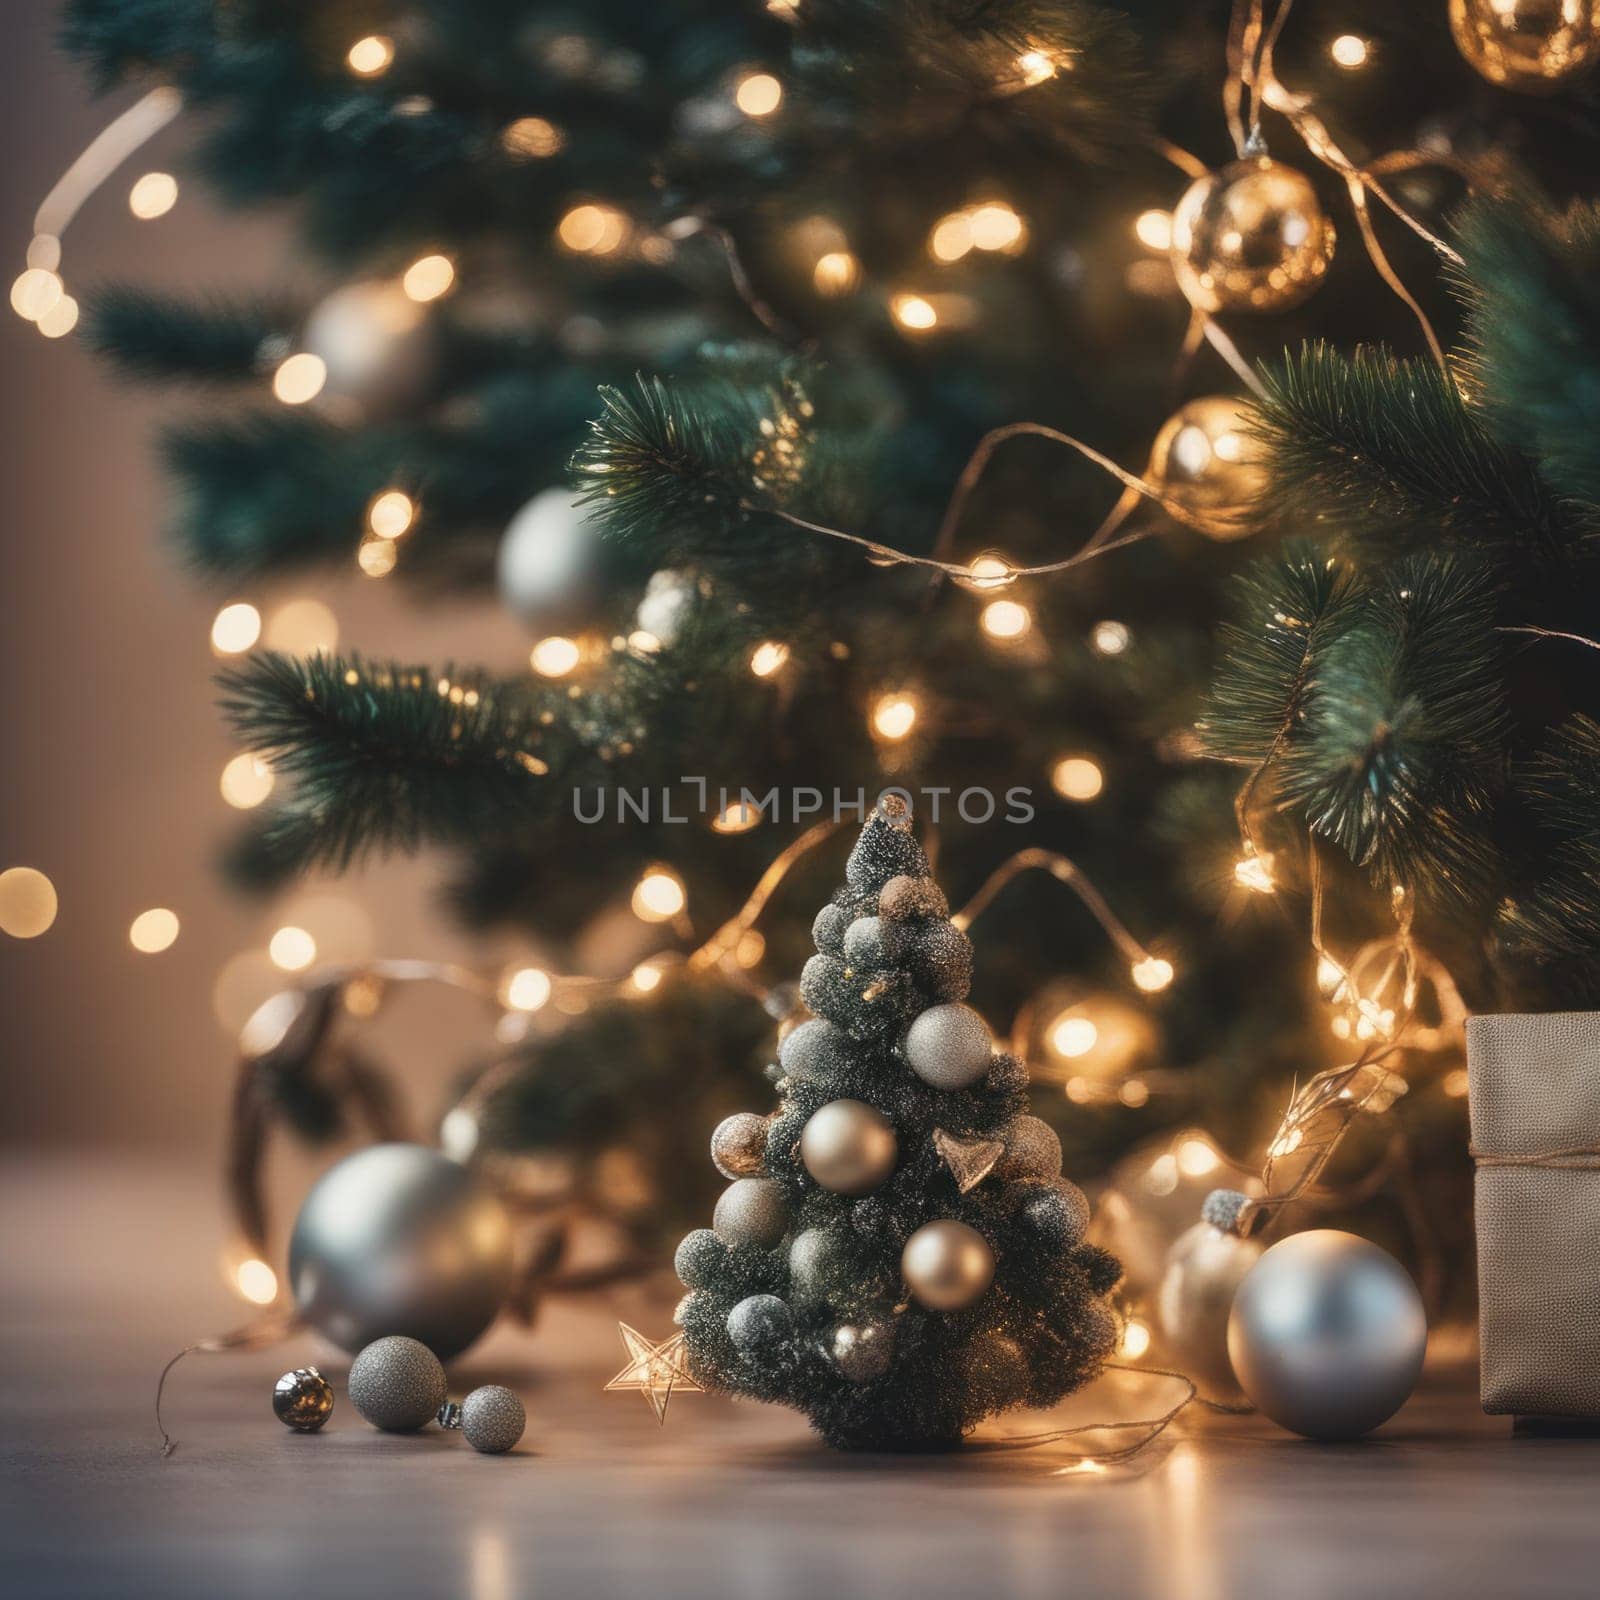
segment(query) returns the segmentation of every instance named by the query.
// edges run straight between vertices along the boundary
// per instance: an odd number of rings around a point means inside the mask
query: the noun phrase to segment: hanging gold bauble
[[[1178,284],[1193,307],[1211,313],[1236,310],[1279,311],[1302,302],[1322,280],[1334,249],[1335,231],[1308,179],[1298,171],[1263,155],[1229,164],[1193,182],[1172,214],[1170,255]]]
[[[1148,475],[1165,496],[1192,513],[1200,530],[1213,539],[1225,541],[1247,536],[1254,526],[1249,513],[1265,489],[1266,477],[1260,444],[1250,435],[1251,415],[1247,404],[1229,396],[1203,396],[1187,402],[1165,422],[1153,445]]]
[[[1493,84],[1526,93],[1545,94],[1556,92],[1563,84],[1592,67],[1600,54],[1600,0],[1450,0],[1450,21],[1454,37],[1463,56],[1480,75]]]

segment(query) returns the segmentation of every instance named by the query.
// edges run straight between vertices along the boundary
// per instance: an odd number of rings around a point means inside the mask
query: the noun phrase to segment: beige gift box
[[[1600,1013],[1475,1015],[1466,1023],[1479,1279],[1482,1405],[1486,1412],[1532,1417],[1600,1419]]]

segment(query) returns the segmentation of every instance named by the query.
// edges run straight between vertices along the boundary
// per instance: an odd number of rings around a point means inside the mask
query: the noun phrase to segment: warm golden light
[[[518,119],[510,124],[502,131],[500,142],[507,154],[524,159],[546,159],[560,152],[565,143],[564,136],[556,126],[542,117],[531,116]]]
[[[133,216],[141,220],[151,220],[161,217],[171,210],[178,200],[179,188],[176,179],[170,173],[155,171],[145,173],[134,182],[128,195],[128,205]]]
[[[577,666],[580,658],[580,649],[575,640],[561,636],[551,636],[538,641],[530,651],[530,664],[534,671],[545,677],[558,678],[566,676]]]
[[[256,1305],[268,1305],[276,1298],[278,1290],[277,1275],[267,1263],[257,1258],[249,1258],[239,1264],[234,1273],[235,1286],[242,1297]]]
[[[1049,1039],[1052,1050],[1064,1059],[1077,1059],[1093,1050],[1099,1039],[1099,1028],[1088,1016],[1068,1014],[1058,1019],[1050,1031]]]
[[[738,84],[735,91],[735,103],[744,114],[753,118],[768,116],[777,109],[783,97],[782,85],[777,78],[767,73],[753,73],[743,78]]]
[[[654,991],[660,983],[663,975],[661,969],[651,962],[644,962],[635,967],[631,974],[631,981],[635,989],[642,994]]]
[[[386,577],[396,568],[399,553],[393,540],[377,537],[371,537],[363,540],[357,554],[357,564],[364,575],[375,579]]]
[[[1118,1352],[1126,1359],[1137,1360],[1148,1352],[1151,1342],[1150,1328],[1137,1319],[1130,1319],[1124,1328]]]
[[[974,247],[972,222],[969,214],[963,211],[948,214],[936,224],[930,235],[928,248],[931,256],[940,262],[949,263],[961,259]]]
[[[1056,75],[1058,68],[1056,60],[1045,51],[1036,48],[1020,53],[1015,62],[1017,73],[1024,87],[1032,87],[1049,80]]]
[[[438,299],[449,291],[455,280],[455,268],[449,257],[436,253],[421,257],[407,268],[401,280],[403,291],[413,302],[424,303]]]
[[[1154,956],[1146,956],[1131,966],[1131,976],[1135,984],[1140,990],[1150,993],[1158,992],[1168,987],[1174,979],[1174,968],[1168,960]]]
[[[349,47],[346,58],[347,64],[351,71],[360,77],[372,77],[380,75],[392,64],[395,52],[392,40],[383,35],[370,35],[359,39]]]
[[[377,495],[368,506],[367,519],[369,530],[379,538],[391,540],[399,538],[411,528],[416,514],[416,507],[410,496],[399,490],[388,490]]]
[[[275,610],[267,620],[263,636],[268,647],[298,655],[331,653],[336,646],[339,633],[337,617],[328,606],[313,598],[300,598],[286,602]]]
[[[1082,802],[1092,800],[1100,794],[1104,785],[1103,771],[1096,761],[1086,756],[1068,756],[1058,761],[1052,771],[1051,782],[1056,792],[1066,799]]]
[[[54,271],[40,267],[30,267],[22,272],[13,282],[10,295],[10,303],[17,315],[27,321],[37,322],[60,300],[64,292],[62,280]]]
[[[134,949],[142,953],[159,953],[169,948],[177,939],[180,928],[179,920],[175,913],[165,908],[152,908],[141,913],[132,920],[129,932],[129,941]]]
[[[1137,238],[1142,245],[1153,251],[1164,253],[1170,249],[1171,239],[1171,218],[1168,212],[1157,209],[1150,209],[1141,213],[1135,221],[1134,230]]]
[[[318,395],[326,383],[327,367],[321,358],[309,352],[299,352],[286,358],[275,371],[272,381],[273,394],[282,404],[295,405],[307,403]]]
[[[931,302],[916,293],[902,293],[894,296],[890,302],[891,315],[904,328],[911,331],[925,331],[933,328],[938,322],[937,311]]]
[[[970,231],[973,246],[981,251],[1014,253],[1022,248],[1026,241],[1026,231],[1022,218],[1008,205],[1002,202],[986,202],[972,209],[970,213]]]
[[[502,984],[501,999],[508,1008],[525,1013],[535,1013],[546,1004],[552,994],[553,984],[549,974],[538,968],[526,967],[511,972]]]
[[[1108,620],[1097,624],[1091,634],[1091,646],[1098,653],[1105,656],[1115,656],[1125,652],[1131,642],[1131,634],[1126,625],[1118,621]]]
[[[273,790],[275,779],[271,768],[262,757],[247,751],[234,757],[224,766],[220,781],[220,792],[226,803],[238,809],[251,809],[265,801]]]
[[[891,742],[901,740],[910,734],[917,720],[918,710],[916,701],[910,695],[891,693],[880,697],[873,706],[870,721],[872,730],[878,737]]]
[[[1468,1072],[1463,1068],[1455,1068],[1446,1073],[1441,1081],[1441,1087],[1446,1095],[1453,1098],[1462,1098],[1468,1096],[1470,1085]]]
[[[317,947],[312,935],[303,928],[287,925],[276,930],[269,942],[268,955],[275,966],[286,971],[300,971],[310,966],[316,957]]]
[[[1215,1171],[1221,1163],[1220,1155],[1209,1140],[1191,1136],[1180,1143],[1176,1152],[1177,1166],[1184,1176],[1195,1178],[1203,1177]]]
[[[1239,885],[1261,895],[1272,895],[1277,888],[1272,868],[1274,857],[1272,853],[1260,854],[1249,852],[1236,861],[1234,868],[1234,878]]]
[[[723,834],[738,834],[748,831],[761,821],[761,809],[750,801],[729,801],[719,813],[711,824],[714,831]]]
[[[37,318],[35,325],[40,334],[47,338],[54,339],[62,337],[71,332],[79,320],[80,308],[76,299],[68,295],[62,295],[50,308]]]
[[[608,254],[618,249],[626,237],[627,220],[616,208],[590,203],[584,203],[574,207],[563,216],[558,226],[558,237],[562,245],[575,253]]]
[[[0,873],[0,930],[17,940],[39,937],[53,925],[58,911],[58,897],[54,885],[46,874],[31,867],[12,867]]]
[[[1030,630],[1032,621],[1031,614],[1027,607],[1017,602],[1009,600],[999,600],[989,604],[981,614],[981,626],[990,637],[1001,640],[1012,640],[1023,636]]]
[[[778,672],[789,659],[790,650],[787,644],[775,641],[766,641],[755,647],[750,659],[750,670],[756,677],[765,678]]]
[[[1015,573],[1008,559],[1001,552],[989,551],[978,556],[970,563],[965,576],[953,580],[963,587],[974,591],[985,592],[1002,589],[1010,585],[1015,579]]]
[[[1347,70],[1356,70],[1367,62],[1370,52],[1368,41],[1357,35],[1345,34],[1337,37],[1330,43],[1329,54],[1335,64]]]
[[[261,632],[261,618],[256,606],[245,602],[236,602],[223,607],[217,614],[212,625],[210,639],[213,650],[220,655],[238,654],[247,651],[257,643]]]
[[[849,250],[828,251],[817,259],[813,271],[813,286],[819,294],[828,297],[844,296],[854,291],[860,280],[860,263]]]
[[[668,867],[658,866],[650,869],[640,881],[633,892],[631,903],[634,914],[642,920],[649,922],[664,922],[676,917],[685,909],[686,893],[682,879]]]
[[[1118,1098],[1123,1105],[1131,1109],[1136,1109],[1148,1103],[1150,1093],[1148,1085],[1141,1078],[1131,1078],[1122,1084],[1118,1092]]]

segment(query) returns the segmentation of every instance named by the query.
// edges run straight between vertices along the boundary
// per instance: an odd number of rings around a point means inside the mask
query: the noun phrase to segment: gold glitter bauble
[[[1322,280],[1334,250],[1335,232],[1309,180],[1301,172],[1264,156],[1234,162],[1193,182],[1172,213],[1170,257],[1179,286],[1192,305],[1209,313],[1238,310],[1281,311],[1302,302]]]
[[[1450,21],[1454,37],[1463,56],[1480,75],[1493,84],[1529,93],[1546,94],[1556,92],[1564,83],[1592,67],[1600,53],[1600,4],[1595,0],[1450,0]]]
[[[1187,402],[1165,422],[1153,445],[1148,475],[1167,497],[1194,515],[1202,533],[1221,541],[1242,538],[1253,530],[1248,514],[1265,489],[1266,477],[1260,444],[1250,435],[1251,413],[1247,403],[1228,396],[1203,396]]]

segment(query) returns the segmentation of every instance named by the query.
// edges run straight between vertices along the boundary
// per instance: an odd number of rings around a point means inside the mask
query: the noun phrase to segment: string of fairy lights
[[[1431,350],[1445,360],[1429,321],[1390,265],[1371,222],[1374,199],[1449,261],[1455,253],[1397,200],[1386,178],[1432,162],[1477,181],[1448,151],[1393,151],[1361,164],[1349,158],[1310,99],[1283,84],[1273,61],[1293,0],[1236,0],[1223,101],[1238,164],[1216,173],[1183,150],[1162,149],[1191,186],[1171,210],[1144,209],[1128,225],[1145,257],[1128,266],[1129,288],[1177,283],[1192,306],[1184,357],[1206,341],[1247,385],[1255,381],[1217,320],[1219,311],[1273,311],[1315,289],[1334,247],[1333,228],[1304,179],[1266,153],[1261,110],[1280,115],[1311,158],[1343,182],[1372,267],[1414,313]],[[862,547],[873,564],[922,567],[978,598],[977,629],[994,649],[1017,648],[1036,625],[1027,601],[1005,591],[1024,579],[1058,575],[1154,533],[1151,527],[1119,535],[1121,525],[1143,501],[1210,539],[1240,537],[1239,506],[1262,481],[1241,402],[1215,395],[1186,405],[1156,435],[1142,474],[1128,470],[1081,441],[1035,424],[1016,424],[985,439],[962,475],[930,556],[914,556],[851,532],[814,524],[752,494],[753,501],[803,531]],[[1455,1039],[1460,1007],[1448,974],[1413,942],[1407,910],[1397,906],[1397,934],[1339,960],[1321,942],[1319,897],[1312,915],[1317,987],[1331,1006],[1330,1032],[1361,1047],[1359,1059],[1297,1093],[1269,1150],[1269,1165],[1316,1145],[1333,1118],[1391,1101],[1405,1086],[1381,1065],[1402,1039],[1436,1049]],[[1069,557],[1029,566],[996,549],[963,561],[952,554],[962,506],[1000,442],[1025,433],[1050,439],[1081,454],[1121,484],[1124,493],[1100,527]],[[81,207],[138,149],[182,112],[176,89],[156,87],[106,127],[71,165],[40,207],[23,269],[11,287],[12,310],[52,340],[72,332],[79,312],[62,270],[62,236]],[[1113,996],[1073,996],[1018,1016],[1015,1037],[1039,1047],[1070,1099],[1140,1105],[1161,1088],[1160,1072],[1128,1070],[1144,1059],[1151,1024],[1139,1005]],[[753,918],[726,926],[691,954],[653,957],[613,984],[521,963],[465,982],[499,1005],[499,1037],[511,1042],[545,1006],[575,1015],[599,998],[648,998],[674,969],[712,969],[748,986],[765,947]],[[969,259],[1018,257],[1035,242],[1029,222],[1002,193],[983,193],[927,225],[928,277],[884,292],[883,313],[907,339],[928,339],[973,325],[976,303],[936,281],[941,271]],[[1262,282],[1238,283],[1196,243],[1226,181],[1269,181],[1287,195],[1305,249]],[[212,623],[211,648],[224,657],[265,645],[302,654],[335,647],[338,621],[322,602],[302,597],[263,614],[244,599],[222,606]],[[650,231],[602,196],[575,195],[554,226],[554,243],[573,257],[671,262],[675,230]],[[460,287],[460,263],[442,247],[422,253],[393,279],[367,286],[378,326],[400,338]],[[373,580],[390,576],[426,511],[411,488],[395,483],[372,496],[357,541],[357,568]],[[1133,988],[1150,997],[1174,982],[1173,961],[1136,944],[1071,863],[1023,851],[997,869],[996,879],[1038,866],[1078,891],[1127,958]],[[600,669],[615,652],[652,653],[663,640],[645,626],[612,638],[543,636],[530,647],[529,670],[553,681]],[[863,292],[868,275],[838,222],[817,216],[796,227],[817,296],[839,300]],[[0,931],[33,938],[52,927],[59,907],[54,885],[40,869],[17,865],[0,874]],[[263,351],[265,385],[283,406],[313,405],[330,383],[326,355],[294,347]],[[915,687],[886,684],[864,708],[870,735],[886,748],[911,740],[931,719]],[[689,888],[669,864],[644,871],[629,900],[636,918],[688,934]],[[547,161],[567,147],[568,131],[540,114],[512,119],[495,142],[501,159]],[[1066,803],[1091,804],[1105,792],[1108,774],[1093,752],[1067,749],[1049,767],[1050,788]],[[732,113],[756,121],[782,115],[786,86],[770,69],[752,64],[725,87]],[[262,805],[276,786],[271,761],[250,752],[230,759],[220,777],[221,798],[240,810]],[[1075,68],[1071,53],[1029,43],[995,84],[997,94],[1022,94]],[[1232,870],[1241,890],[1267,896],[1278,890],[1273,854],[1255,848],[1246,802],[1263,773],[1254,773],[1241,797],[1241,854]],[[309,973],[326,953],[311,928],[287,920],[268,938],[266,958],[278,973]],[[1515,71],[1484,45],[1483,7],[1465,0],[1451,10],[1462,51],[1486,78],[1515,83]],[[152,169],[132,182],[126,200],[133,217],[150,222],[171,212],[180,192],[173,175]],[[358,81],[380,82],[398,60],[394,38],[373,33],[351,41],[343,65]],[[159,954],[179,937],[179,917],[156,906],[133,918],[128,937],[135,951]],[[1359,33],[1339,33],[1325,44],[1327,61],[1346,74],[1366,70],[1380,47]],[[753,647],[746,666],[756,679],[774,681],[796,665],[790,643],[772,638]],[[1087,648],[1113,659],[1135,644],[1128,625],[1108,617],[1088,630]],[[744,832],[763,821],[758,808],[737,800],[710,822],[719,833]],[[271,1300],[264,1261],[241,1262],[235,1280],[248,1299]],[[1443,1001],[1437,1028],[1419,1029],[1416,996],[1425,984]],[[1589,64],[1578,54],[1551,58],[1542,76],[1556,79]],[[345,1000],[354,1015],[375,1004],[371,987],[352,983]],[[480,690],[441,678],[438,693],[469,704]],[[773,15],[794,20],[804,0],[765,0]],[[730,246],[729,264],[744,298],[761,314]],[[428,103],[416,94],[394,102],[395,115],[413,115]],[[1442,1079],[1446,1094],[1465,1092],[1459,1068]]]

